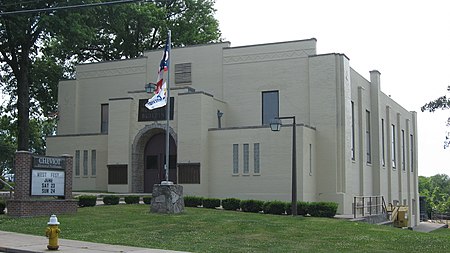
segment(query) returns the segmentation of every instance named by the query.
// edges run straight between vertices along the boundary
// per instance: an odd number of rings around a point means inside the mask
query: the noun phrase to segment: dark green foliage
[[[440,109],[445,110],[450,109],[450,98],[449,98],[445,95],[444,95],[428,103],[421,107],[421,111],[424,112],[424,111],[435,112],[436,109]],[[446,133],[448,134],[445,137],[444,144],[444,148],[449,148],[450,146],[450,133]],[[447,127],[449,127],[450,125],[450,118],[449,116],[446,123]],[[450,86],[448,86],[446,90],[450,92]]]
[[[308,212],[309,203],[308,202],[298,201],[297,204],[297,214],[305,216]],[[292,214],[291,208],[292,206],[291,202],[287,202],[288,203],[285,203],[286,212],[289,216],[290,215]]]
[[[202,205],[202,203],[203,197],[195,196],[184,196],[184,202],[186,207],[197,207]]]
[[[235,211],[240,208],[240,200],[235,198],[229,198],[222,200],[222,205],[223,209],[227,210],[231,210]]]
[[[311,216],[316,217],[327,217],[331,218],[335,216],[338,206],[338,204],[333,202],[311,202],[310,204],[309,202],[308,212]]]
[[[119,204],[120,197],[115,195],[105,195],[103,198],[103,203],[106,205],[115,205]]]
[[[263,210],[265,214],[273,214],[280,215],[285,213],[285,203],[281,201],[268,201],[263,204]]]
[[[214,198],[204,198],[202,202],[203,203],[203,207],[206,208],[211,208],[213,209],[217,207],[220,207],[220,199]]]
[[[128,204],[139,204],[140,198],[140,196],[135,195],[131,195],[129,196],[125,196],[124,199],[125,203]]]
[[[6,204],[4,200],[0,199],[0,214],[4,214],[4,209],[6,208]]]
[[[151,204],[152,196],[144,196],[143,198],[143,202],[146,204]]]
[[[82,195],[78,197],[78,206],[81,207],[91,207],[96,205],[97,197],[98,196],[90,195]]]
[[[240,203],[240,208],[241,208],[243,212],[251,212],[258,213],[258,212],[263,210],[263,207],[264,201],[256,200],[242,200]]]

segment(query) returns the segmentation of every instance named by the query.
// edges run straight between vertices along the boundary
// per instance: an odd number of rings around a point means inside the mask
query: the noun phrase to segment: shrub
[[[146,204],[151,204],[152,196],[144,196],[143,198],[143,202]]]
[[[204,198],[202,202],[203,203],[203,207],[206,208],[213,208],[220,207],[220,199],[214,198]]]
[[[263,210],[265,214],[273,214],[280,215],[285,213],[285,203],[280,201],[268,201],[263,204]]]
[[[193,196],[184,196],[184,202],[186,207],[197,207],[202,205],[202,203],[203,197]]]
[[[255,200],[243,200],[240,202],[240,206],[243,212],[252,212],[256,213],[262,210],[264,202],[265,201]]]
[[[120,200],[119,196],[113,195],[105,195],[103,198],[103,203],[106,205],[115,205],[119,204],[119,200]]]
[[[4,209],[6,208],[6,204],[4,200],[0,199],[0,214],[4,214]]]
[[[338,206],[338,204],[333,202],[313,202],[309,204],[308,211],[309,214],[314,217],[330,217],[330,218],[335,216]]]
[[[97,197],[98,196],[90,195],[82,195],[78,197],[78,203],[79,207],[89,207],[94,206],[96,205]]]
[[[297,204],[297,214],[305,216],[308,212],[309,203],[307,202],[298,201]],[[285,203],[286,212],[289,216],[290,215],[292,214],[291,207],[292,206],[291,202],[287,202],[288,203]]]
[[[130,196],[125,196],[124,199],[126,204],[139,204],[140,198],[140,196],[134,195],[128,195]]]
[[[235,211],[240,208],[240,200],[235,198],[229,198],[222,200],[222,205],[223,209],[227,210],[231,210]]]

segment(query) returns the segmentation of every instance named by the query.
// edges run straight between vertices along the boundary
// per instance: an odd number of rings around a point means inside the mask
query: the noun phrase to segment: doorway
[[[145,147],[144,156],[144,192],[149,193],[153,192],[153,184],[159,184],[165,180],[165,172],[164,168],[165,160],[165,149],[166,151],[165,143],[166,137],[165,133],[159,133],[152,136],[147,143]],[[177,153],[176,155],[177,148],[174,139],[170,135],[169,168],[169,181],[172,181],[173,183],[177,183]]]

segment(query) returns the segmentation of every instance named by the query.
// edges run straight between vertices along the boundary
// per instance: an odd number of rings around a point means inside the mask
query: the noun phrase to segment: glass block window
[[[76,150],[75,153],[75,176],[80,176],[80,150]]]
[[[88,176],[88,150],[84,150],[83,153],[83,176]]]
[[[239,145],[237,144],[233,144],[233,174],[238,174],[239,172]]]
[[[243,144],[243,172],[244,174],[248,174],[249,172],[249,144]]]
[[[92,176],[96,176],[96,150],[91,150],[91,174]]]
[[[180,64],[175,64],[175,84],[188,84],[192,83],[191,72],[191,67],[192,69],[191,63],[182,63]]]
[[[254,172],[255,174],[259,174],[260,172],[260,144],[258,143],[254,143]]]

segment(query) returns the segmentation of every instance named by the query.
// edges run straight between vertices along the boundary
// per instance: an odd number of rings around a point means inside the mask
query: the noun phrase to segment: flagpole
[[[170,153],[170,149],[169,145],[170,141],[169,124],[170,118],[170,108],[171,110],[170,101],[170,72],[171,66],[170,68],[171,48],[171,30],[168,30],[168,55],[169,55],[167,63],[167,71],[168,69],[167,81],[166,88],[167,86],[166,107],[166,151],[165,158],[166,156],[165,171],[165,180],[167,184],[171,184],[171,182],[169,182],[169,177]]]

